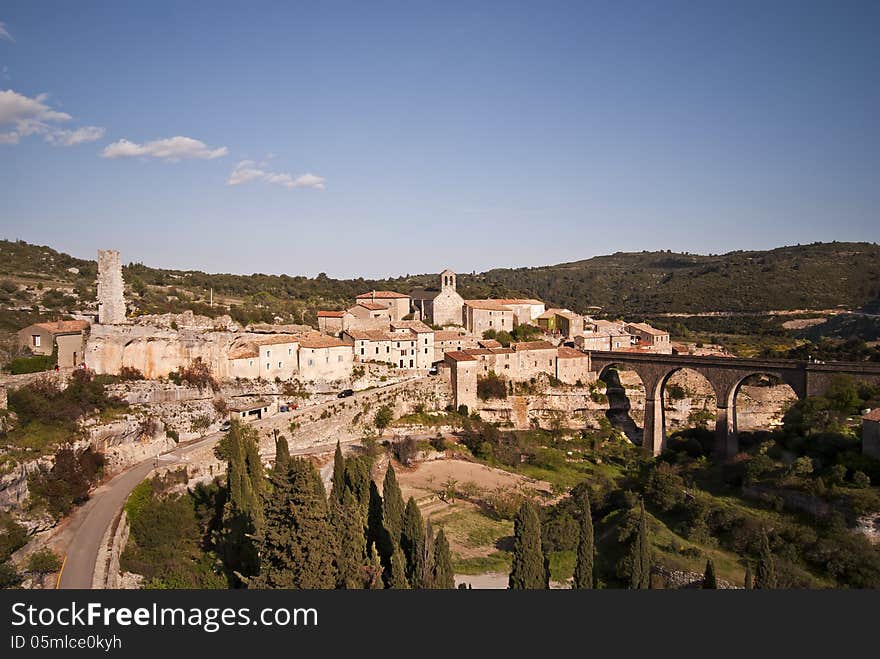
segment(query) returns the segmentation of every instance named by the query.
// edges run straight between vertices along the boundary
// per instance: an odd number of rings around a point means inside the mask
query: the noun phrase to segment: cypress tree
[[[345,461],[344,474],[344,487],[352,492],[365,515],[369,505],[369,486],[371,481],[370,474],[370,460],[367,455],[358,456],[352,457]]]
[[[375,549],[383,565],[389,565],[392,548],[388,533],[383,524],[383,502],[375,482],[371,480],[370,483],[368,513],[367,518],[367,544],[368,550]]]
[[[770,548],[769,541],[766,530],[762,530],[760,540],[759,558],[754,581],[754,589],[773,589],[777,588],[777,580],[773,556]]]
[[[331,491],[331,497],[342,502],[345,485],[345,460],[342,453],[340,441],[337,441],[334,457],[334,464]]]
[[[433,589],[454,589],[455,585],[450,548],[443,529],[439,530],[434,543],[434,552],[432,582]]]
[[[423,519],[414,498],[410,497],[405,506],[403,527],[400,546],[406,558],[406,572],[410,585],[416,589],[424,587],[425,549],[425,528]]]
[[[629,556],[631,569],[630,576],[630,589],[649,589],[651,573],[650,543],[647,526],[647,516],[643,499],[640,503],[640,512],[637,532],[634,537],[630,550]]]
[[[717,589],[718,586],[712,559],[708,557],[703,578],[702,587],[704,589]]]
[[[433,588],[434,556],[434,544],[435,540],[431,521],[430,518],[426,521],[425,540],[423,555],[423,569],[421,583],[423,588]]]
[[[314,589],[331,589],[337,584],[334,560],[337,554],[336,537],[330,524],[327,499],[320,477],[312,463],[301,459],[292,459],[287,479],[277,482],[271,495],[265,499],[265,523],[255,538],[260,557],[260,573],[249,582],[252,588]]]
[[[509,589],[545,589],[546,575],[541,540],[541,530],[540,521],[536,510],[531,501],[526,501],[522,505],[516,515],[514,522],[514,544],[512,568],[509,578]]]
[[[364,533],[364,525],[360,509],[352,493],[346,489],[341,503],[331,498],[330,503],[332,520],[337,541],[336,568],[337,574],[337,587],[347,589],[358,589],[364,587],[364,573],[363,569],[366,557],[366,545]]]
[[[391,589],[409,589],[410,585],[406,575],[406,558],[399,545],[395,545],[392,554],[390,568],[388,572],[387,586]]]
[[[276,478],[286,478],[287,473],[289,468],[290,456],[288,443],[286,437],[276,432],[275,439],[275,462],[273,472]]]
[[[384,589],[383,574],[383,570],[379,555],[372,546],[369,550],[366,589]]]
[[[746,563],[744,581],[744,589],[748,590],[753,588],[753,578],[751,568],[751,562],[747,561]]]
[[[393,467],[389,464],[384,478],[382,495],[383,501],[383,523],[389,535],[391,542],[396,545],[400,545],[404,514],[404,503]]]
[[[572,587],[576,589],[593,589],[594,535],[589,497],[585,490],[579,498],[580,517],[578,546]]]

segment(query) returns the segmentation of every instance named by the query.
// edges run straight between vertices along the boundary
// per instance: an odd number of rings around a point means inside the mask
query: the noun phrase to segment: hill
[[[602,315],[636,318],[660,313],[696,313],[718,311],[745,313],[800,309],[876,309],[880,303],[880,246],[870,243],[842,243],[832,242],[710,256],[668,252],[618,253],[575,262],[535,268],[495,269],[479,274],[459,274],[459,289],[464,297],[508,297],[517,295],[542,298],[550,305],[586,312],[600,306]],[[313,323],[317,309],[344,308],[356,294],[375,289],[409,290],[436,283],[434,273],[379,280],[330,278],[323,273],[317,276],[209,274],[204,272],[153,268],[137,262],[123,268],[130,300],[138,313],[176,312],[186,308],[208,315],[231,313],[237,320],[271,322],[275,317]],[[96,261],[78,259],[48,247],[0,240],[0,306],[20,323],[23,315],[56,314],[74,306],[94,304]],[[209,305],[212,290],[214,306]]]

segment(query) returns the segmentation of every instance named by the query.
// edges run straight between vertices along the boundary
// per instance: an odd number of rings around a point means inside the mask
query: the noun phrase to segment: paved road
[[[132,490],[143,481],[156,465],[157,458],[152,457],[130,467],[96,489],[89,500],[71,516],[68,523],[75,527],[58,587],[62,589],[91,589],[98,556],[104,537],[118,515]],[[223,434],[218,432],[197,440],[187,442],[158,457],[159,465],[172,464],[183,460],[187,454],[216,443]],[[290,451],[296,456],[323,452],[334,446],[333,442]],[[409,383],[396,383],[379,388],[358,392],[354,395],[355,399],[365,397],[381,389],[388,389]],[[250,424],[261,429],[271,426],[277,417],[270,417]],[[336,397],[317,405],[301,408],[300,413],[311,411],[336,402]]]

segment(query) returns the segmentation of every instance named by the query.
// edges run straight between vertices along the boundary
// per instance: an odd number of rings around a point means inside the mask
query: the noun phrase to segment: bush
[[[27,529],[23,526],[17,523],[13,517],[7,512],[0,512],[0,563],[7,561],[13,553],[22,547],[27,543]]]
[[[0,589],[16,588],[22,581],[22,577],[11,563],[0,564]]]
[[[48,469],[44,466],[28,475],[28,485],[33,503],[45,503],[49,513],[56,519],[64,517],[74,506],[87,500],[92,486],[97,483],[101,476],[104,462],[103,454],[88,448],[77,453],[72,447],[66,446],[57,450],[52,468]]]
[[[123,381],[136,381],[145,379],[143,374],[138,368],[127,366],[122,366],[119,371],[118,378]]]
[[[195,387],[201,391],[207,388],[217,391],[220,387],[214,378],[209,365],[203,361],[201,357],[197,357],[188,365],[184,367],[180,367],[175,371],[169,374],[169,380],[179,385],[186,384]]]
[[[6,367],[9,373],[14,375],[25,374],[47,371],[53,370],[57,363],[57,354],[53,353],[52,355],[36,355],[28,357],[23,357],[12,360]]]
[[[484,377],[478,379],[477,386],[477,395],[481,400],[496,399],[506,399],[507,395],[507,388],[503,379],[491,371]]]
[[[393,451],[396,458],[400,463],[409,466],[417,455],[419,451],[417,442],[414,438],[407,436],[404,440],[397,442],[393,445]]]
[[[864,472],[860,471],[856,471],[853,475],[853,479],[852,477],[854,487],[859,488],[866,488],[870,487],[871,483],[870,479]]]
[[[389,426],[393,419],[393,410],[387,405],[382,405],[377,411],[374,418],[374,424],[379,431]]]
[[[41,576],[56,572],[61,568],[61,560],[57,554],[47,548],[35,552],[29,557],[27,565],[27,571]]]

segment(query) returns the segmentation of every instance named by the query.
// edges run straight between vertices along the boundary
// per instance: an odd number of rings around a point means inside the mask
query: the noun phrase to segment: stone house
[[[298,362],[299,340],[289,335],[277,335],[260,338],[255,341],[258,350],[260,367],[260,377],[267,380],[273,380],[277,378],[284,380],[291,380],[298,372]]]
[[[583,385],[595,380],[597,376],[591,370],[590,356],[582,351],[568,347],[562,346],[557,349],[556,374],[556,378],[564,383],[573,385],[579,383]]]
[[[511,298],[505,299],[490,299],[495,302],[511,309],[514,313],[514,322],[516,325],[523,324],[534,324],[538,317],[542,315],[545,311],[545,304],[539,300],[533,299]]]
[[[344,332],[343,339],[352,346],[355,361],[374,361],[387,363],[399,368],[416,369],[429,369],[434,361],[434,331],[418,321],[401,321],[392,325],[392,330],[367,330],[351,329]]]
[[[409,320],[405,321],[395,321],[390,324],[392,334],[406,335],[414,335],[416,339],[416,354],[415,367],[421,369],[427,369],[431,367],[434,361],[434,331],[421,321],[415,320]]]
[[[18,335],[19,344],[36,355],[51,355],[56,348],[59,367],[75,367],[84,363],[84,333],[89,326],[88,321],[78,320],[65,320],[52,322],[37,323],[19,330]]]
[[[265,401],[257,401],[252,403],[234,403],[228,407],[228,412],[230,420],[236,419],[242,421],[247,421],[265,418],[272,415],[276,412],[276,404]]]
[[[525,381],[542,373],[556,375],[557,347],[547,341],[529,341],[511,344],[512,349],[516,355],[515,363],[512,369],[512,379]]]
[[[584,333],[584,320],[582,316],[566,309],[557,309],[553,308],[546,311],[537,317],[536,322],[539,327],[549,333],[562,336],[566,338],[573,338]]]
[[[880,459],[880,408],[869,411],[862,418],[862,453],[876,459]]]
[[[444,360],[444,355],[450,351],[460,351],[467,348],[477,348],[479,344],[479,338],[462,330],[439,330],[434,332],[434,362],[439,362]]]
[[[356,297],[356,306],[370,304],[369,308],[373,310],[380,308],[387,310],[390,320],[396,321],[401,320],[410,313],[411,301],[410,296],[392,291],[372,291],[368,293],[361,294]]]
[[[478,408],[477,387],[477,372],[478,362],[476,357],[460,351],[449,351],[444,355],[444,360],[450,367],[450,371],[453,396],[453,404],[455,408],[465,405],[470,411]]]
[[[321,310],[316,313],[319,331],[326,334],[339,335],[346,329],[345,322],[346,311],[329,311]]]
[[[639,343],[653,352],[668,354],[672,352],[669,332],[655,328],[646,323],[627,323],[623,328],[636,339],[635,343]]]
[[[314,333],[299,338],[298,372],[300,380],[314,382],[332,382],[350,379],[353,365],[353,353],[351,345],[336,338]]]
[[[514,326],[514,313],[510,308],[490,300],[466,300],[464,308],[464,324],[467,331],[480,337],[487,331],[491,329],[498,331],[511,331]]]
[[[228,354],[228,370],[230,378],[241,379],[254,379],[258,378],[260,374],[259,357],[260,355],[258,346],[254,342],[249,342],[245,344],[232,349]]]
[[[420,289],[412,291],[411,296],[413,310],[421,320],[439,326],[460,325],[464,324],[463,315],[464,300],[456,291],[456,274],[447,268],[439,276],[440,288]]]

